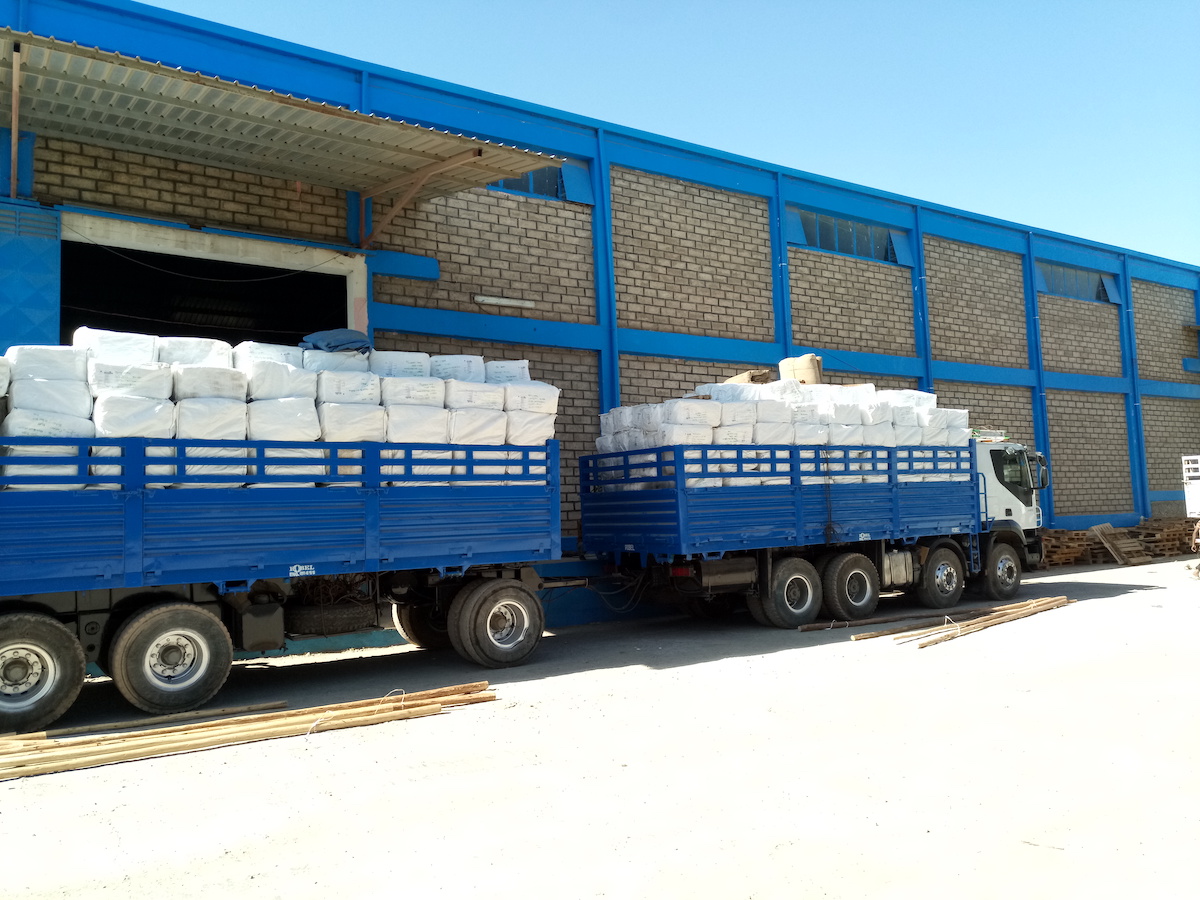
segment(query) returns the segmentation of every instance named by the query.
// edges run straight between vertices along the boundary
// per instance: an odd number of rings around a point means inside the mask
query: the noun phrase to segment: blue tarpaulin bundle
[[[328,351],[356,350],[363,353],[369,352],[372,348],[371,341],[365,333],[356,330],[343,328],[317,332],[307,335],[299,345],[302,349],[314,349]]]

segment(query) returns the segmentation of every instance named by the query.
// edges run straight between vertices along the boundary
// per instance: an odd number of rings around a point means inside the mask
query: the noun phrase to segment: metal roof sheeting
[[[548,166],[558,166],[563,161],[552,156],[243,85],[139,59],[6,29],[0,31],[0,75],[11,88],[14,44],[21,45],[19,127],[44,135],[324,186],[375,194],[383,184],[400,193],[406,176],[472,149],[482,150],[479,159],[433,175],[417,190],[414,199],[441,196]],[[0,116],[6,126],[11,120],[11,89],[0,90]]]

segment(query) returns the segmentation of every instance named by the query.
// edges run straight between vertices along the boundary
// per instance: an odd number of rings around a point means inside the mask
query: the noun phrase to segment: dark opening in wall
[[[347,326],[345,277],[313,273],[68,242],[62,243],[61,342],[68,345],[77,327],[184,337],[209,337],[235,344],[247,340],[294,345],[311,332]]]

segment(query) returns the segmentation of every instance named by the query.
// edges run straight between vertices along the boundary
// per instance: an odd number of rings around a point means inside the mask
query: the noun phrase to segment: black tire
[[[754,621],[758,624],[764,627],[772,627],[770,620],[767,617],[765,610],[766,601],[761,592],[756,590],[746,595],[746,605]]]
[[[771,583],[767,592],[761,596],[762,612],[767,625],[778,628],[796,628],[815,621],[821,609],[823,593],[821,579],[812,563],[796,557],[787,557],[776,560],[772,568]]]
[[[455,597],[448,612],[449,634],[452,645],[461,657],[488,668],[502,668],[520,664],[532,653],[541,639],[544,628],[544,612],[538,597],[525,585],[517,579],[480,579],[467,584]]]
[[[297,635],[334,635],[358,631],[377,625],[377,614],[374,603],[319,604],[284,604],[285,632]]]
[[[826,566],[823,581],[823,600],[826,611],[835,620],[853,621],[869,617],[878,605],[880,593],[878,571],[867,557],[858,553],[844,553],[833,558]]]
[[[915,590],[916,597],[923,606],[933,609],[946,609],[954,607],[960,602],[965,585],[965,575],[963,562],[956,552],[949,547],[943,546],[935,549],[929,553],[922,567],[920,577]]]
[[[406,606],[396,609],[402,635],[408,643],[423,649],[438,650],[452,647],[446,613],[431,605],[423,605],[415,607]]]
[[[1011,545],[1004,543],[996,543],[990,548],[980,582],[985,597],[992,602],[1008,602],[1015,598],[1020,588],[1022,568],[1018,553]]]
[[[226,682],[232,662],[232,644],[229,634],[219,619],[209,611],[189,603],[171,603],[150,607],[134,615],[121,626],[114,639],[110,656],[111,676],[120,693],[133,705],[151,714],[163,714],[194,709],[211,699]]]
[[[85,661],[83,650],[76,637],[64,625],[46,615],[31,613],[15,613],[0,616],[0,732],[27,732],[40,730],[63,715],[75,701],[84,683]]]

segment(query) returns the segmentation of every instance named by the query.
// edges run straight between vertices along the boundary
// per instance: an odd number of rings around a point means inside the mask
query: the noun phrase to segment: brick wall
[[[926,235],[924,241],[932,354],[935,360],[1021,368],[1028,368],[1022,257],[1017,255]]]
[[[611,175],[615,282],[619,323],[622,327],[755,340],[773,339],[773,317],[770,231],[767,201],[667,178],[614,168]]]
[[[732,376],[751,369],[760,369],[769,367],[753,363],[737,364],[713,363],[673,358],[630,355],[621,355],[620,362],[621,403],[625,406],[660,402],[681,397],[690,392],[699,384],[721,382]]]
[[[1038,294],[1044,367],[1048,371],[1119,377],[1122,373],[1120,336],[1119,307],[1113,304]]]
[[[379,331],[375,333],[376,349],[420,351],[432,354],[474,354],[490,359],[529,360],[531,378],[558,386],[562,391],[555,426],[555,437],[560,443],[562,491],[562,531],[565,536],[577,536],[579,525],[579,498],[578,459],[580,454],[595,453],[595,439],[599,435],[598,400],[599,369],[597,355],[593,352],[472,341]]]
[[[830,384],[846,385],[863,384],[873,384],[877,390],[914,390],[918,387],[915,379],[896,376],[877,375],[869,373],[831,370],[824,367],[825,381]]]
[[[345,195],[339,190],[292,182],[133,152],[56,139],[38,137],[34,155],[34,197],[41,202],[91,207],[180,221],[199,226],[228,228],[251,232],[337,243],[346,242]]]
[[[1196,384],[1200,382],[1200,374],[1184,372],[1180,360],[1199,356],[1196,332],[1186,332],[1182,326],[1196,324],[1195,292],[1139,280],[1132,282],[1139,376],[1145,379]]]
[[[805,346],[906,356],[915,356],[911,273],[909,269],[875,261],[792,247],[789,251],[789,260],[793,342]]]
[[[595,324],[594,267],[592,241],[592,207],[483,189],[477,189],[420,203],[398,216],[381,237],[382,247],[439,259],[441,277],[436,282],[380,277],[375,282],[376,301],[470,312],[502,313],[516,317]],[[482,307],[474,301],[475,294],[533,301],[533,309]]]
[[[997,385],[985,385],[946,381],[937,381],[934,388],[940,408],[969,409],[971,427],[1003,431],[1015,441],[1031,447],[1035,445],[1032,403],[1032,393],[1029,388]]]
[[[1133,507],[1124,401],[1124,396],[1065,391],[1047,391],[1047,404],[1050,435],[1053,495],[1056,515],[1107,515],[1133,512]]]
[[[1142,397],[1143,429],[1150,491],[1182,491],[1181,456],[1200,454],[1200,400],[1182,398]]]

